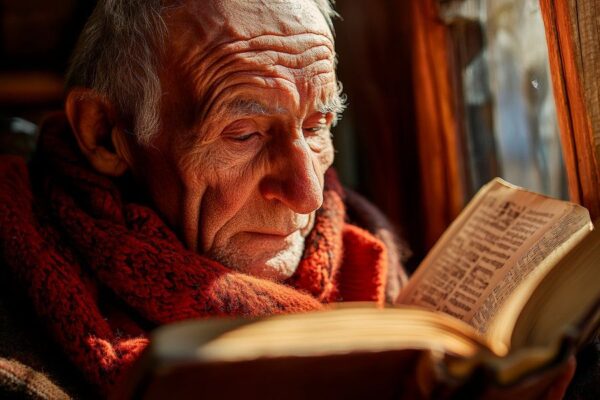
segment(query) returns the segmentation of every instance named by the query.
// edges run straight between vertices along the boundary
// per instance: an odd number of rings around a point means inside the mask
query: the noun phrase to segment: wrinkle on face
[[[193,33],[196,39],[199,35],[204,38],[203,47],[210,48],[221,44],[232,38],[251,38],[268,34],[279,36],[288,36],[301,32],[306,32],[323,34],[331,37],[331,33],[320,12],[311,0],[201,0],[183,0],[172,6],[169,15],[177,15],[178,22],[194,22],[190,26],[195,29]]]
[[[199,117],[198,123],[202,123],[204,119],[221,97],[226,97],[234,91],[238,91],[246,87],[260,87],[279,90],[286,89],[292,91],[297,103],[302,101],[302,97],[309,97],[313,95],[311,91],[320,89],[324,86],[335,84],[334,63],[335,57],[329,40],[321,36],[303,34],[284,38],[277,38],[277,43],[288,49],[296,45],[300,50],[295,53],[270,49],[269,44],[271,37],[261,37],[261,40],[241,41],[227,44],[215,51],[222,55],[216,62],[204,59],[200,62],[194,62],[194,72],[192,78],[200,100],[196,113]],[[303,93],[297,93],[297,85],[303,85]],[[303,46],[298,46],[299,41]]]
[[[157,158],[146,162],[148,181],[160,176],[160,182],[152,182],[154,198],[158,198],[161,210],[179,231],[189,247],[213,257],[234,269],[280,281],[292,274],[299,261],[304,238],[312,226],[316,209],[321,207],[325,172],[333,161],[333,149],[329,129],[341,104],[335,73],[335,55],[331,33],[324,18],[311,1],[198,1],[187,0],[169,9],[166,19],[172,41],[161,77],[165,90],[162,115],[163,127],[154,144],[170,154],[164,159]]]

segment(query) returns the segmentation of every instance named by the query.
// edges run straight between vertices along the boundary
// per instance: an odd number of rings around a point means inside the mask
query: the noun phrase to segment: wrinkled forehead
[[[335,74],[335,55],[332,35],[326,20],[312,0],[187,0],[167,10],[165,16],[169,34],[166,77],[177,99],[192,107],[193,124],[201,124],[207,115],[220,115],[233,100],[243,98],[256,100],[268,96],[270,102],[286,105],[288,111],[298,116],[306,114],[309,109],[323,109],[336,102],[338,95]]]
[[[314,34],[327,39],[333,49],[333,37],[325,19],[313,0],[184,0],[166,12],[166,19],[173,44],[188,47],[193,43],[196,53],[202,53],[226,43],[269,35],[284,37],[305,34]]]

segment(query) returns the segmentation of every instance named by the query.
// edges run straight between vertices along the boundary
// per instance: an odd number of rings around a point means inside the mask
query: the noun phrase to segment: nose
[[[262,196],[268,200],[278,200],[295,212],[301,214],[308,214],[321,207],[323,200],[323,190],[320,177],[320,170],[316,161],[315,156],[302,136],[280,147],[276,154],[271,171],[261,180],[259,188]]]

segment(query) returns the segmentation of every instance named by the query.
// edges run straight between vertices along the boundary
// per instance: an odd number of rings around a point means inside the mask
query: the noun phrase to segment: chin
[[[278,245],[271,240],[252,239],[246,238],[230,241],[228,246],[215,250],[211,256],[218,261],[227,266],[235,270],[260,278],[280,282],[290,278],[296,270],[302,257],[304,246],[304,238],[299,231],[297,231],[281,241]]]

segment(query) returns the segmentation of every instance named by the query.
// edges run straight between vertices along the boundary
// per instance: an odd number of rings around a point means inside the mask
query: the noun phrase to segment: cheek
[[[219,148],[216,146],[198,155],[194,163],[188,167],[188,188],[196,187],[203,194],[189,207],[195,207],[199,211],[198,232],[198,241],[201,251],[206,252],[217,244],[226,241],[246,216],[240,215],[240,211],[252,196],[257,187],[265,161],[263,156],[250,157],[234,154],[223,147]]]
[[[230,208],[235,203],[235,199],[242,195],[248,183],[252,181],[253,172],[257,170],[256,165],[261,158],[235,150],[221,142],[215,142],[192,150],[182,157],[180,165],[187,186],[190,190],[212,192],[214,198],[221,201],[223,208]]]
[[[327,139],[327,141],[323,147],[323,149],[316,154],[316,158],[318,163],[321,168],[322,174],[334,163],[335,152],[332,141],[331,139]]]

